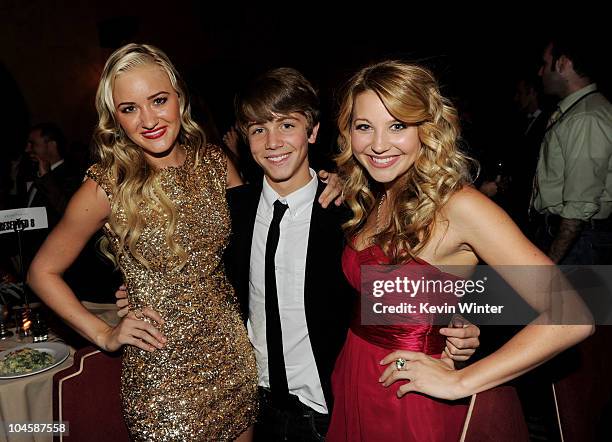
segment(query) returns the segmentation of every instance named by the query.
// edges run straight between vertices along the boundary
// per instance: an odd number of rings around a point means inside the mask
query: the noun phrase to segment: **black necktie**
[[[274,211],[273,218],[268,231],[265,253],[265,301],[266,323],[266,336],[268,356],[269,380],[272,399],[279,404],[284,404],[288,397],[288,385],[283,354],[282,333],[277,292],[275,268],[275,256],[280,234],[280,222],[288,206],[277,200],[274,204]]]

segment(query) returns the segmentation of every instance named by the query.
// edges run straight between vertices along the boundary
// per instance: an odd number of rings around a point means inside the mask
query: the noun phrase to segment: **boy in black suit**
[[[316,140],[319,124],[318,96],[310,84],[299,72],[289,68],[279,68],[268,72],[256,79],[235,102],[238,126],[250,148],[254,161],[265,171],[262,182],[227,191],[233,222],[233,234],[227,256],[226,267],[248,319],[247,326],[258,364],[261,405],[260,420],[255,432],[256,440],[323,440],[326,433],[332,401],[331,392],[331,374],[337,356],[345,340],[355,295],[342,274],[341,259],[343,244],[342,222],[347,216],[346,209],[332,205],[325,209],[315,201],[325,186],[318,182],[316,174],[309,166],[308,149]],[[277,247],[273,250],[274,230],[279,231]],[[282,218],[275,229],[275,213]],[[269,283],[274,277],[275,287]]]

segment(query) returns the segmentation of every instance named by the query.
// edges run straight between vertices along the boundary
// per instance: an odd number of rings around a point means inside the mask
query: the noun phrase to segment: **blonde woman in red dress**
[[[457,148],[459,129],[456,109],[440,93],[436,80],[429,71],[416,65],[388,61],[363,68],[349,81],[341,102],[338,122],[340,154],[337,160],[341,176],[345,179],[344,196],[354,215],[345,226],[350,243],[344,251],[343,266],[346,276],[358,291],[361,287],[361,266],[376,264],[404,264],[413,275],[451,279],[470,276],[442,273],[438,267],[452,265],[474,268],[480,259],[500,269],[501,276],[541,314],[535,322],[546,323],[551,311],[541,308],[528,287],[528,278],[515,278],[497,266],[512,265],[551,266],[551,261],[523,236],[519,229],[501,209],[469,185],[468,160]],[[444,346],[434,317],[423,316],[416,325],[364,325],[359,317],[355,317],[333,374],[334,407],[328,441],[458,441],[467,408],[452,401],[496,386],[520,375],[589,336],[594,328],[588,320],[581,325],[528,325],[495,353],[459,371],[440,357]],[[572,297],[564,307],[576,311],[584,311],[581,303]]]

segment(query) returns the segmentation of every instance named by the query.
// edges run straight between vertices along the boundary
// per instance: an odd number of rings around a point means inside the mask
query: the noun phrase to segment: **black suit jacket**
[[[82,179],[75,168],[73,168],[69,163],[65,162],[60,165],[43,176],[35,178],[32,186],[37,189],[30,207],[38,207],[42,206],[46,207],[49,224],[50,228],[54,227],[61,218],[68,203],[73,194],[78,188]],[[24,206],[29,202],[26,200]]]
[[[331,390],[331,374],[337,357],[344,343],[356,298],[355,292],[345,279],[341,266],[341,257],[344,244],[344,236],[341,225],[348,215],[346,208],[331,205],[326,210],[316,201],[325,185],[319,184],[312,211],[305,271],[304,302],[308,332],[325,398],[329,409],[334,405]],[[249,277],[251,246],[256,214],[261,192],[261,187],[247,185],[227,190],[232,222],[232,235],[225,257],[226,272],[236,291],[245,320],[249,311]]]
[[[33,182],[32,187],[22,198],[21,207],[28,207],[30,193],[35,187],[36,193],[29,207],[46,207],[48,222],[48,229],[35,230],[24,232],[23,237],[23,248],[25,269],[27,269],[34,256],[46,238],[48,234],[60,220],[70,199],[79,186],[82,179],[75,168],[70,165],[70,163],[65,162],[60,165],[43,176],[35,178]]]

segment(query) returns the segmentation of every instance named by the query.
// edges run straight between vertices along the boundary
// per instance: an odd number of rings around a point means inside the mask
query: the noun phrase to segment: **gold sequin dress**
[[[230,232],[229,212],[225,198],[226,158],[219,148],[210,145],[201,152],[197,167],[194,149],[188,149],[184,165],[160,170],[161,186],[177,208],[178,218],[174,238],[188,253],[188,261],[180,271],[172,271],[177,262],[165,241],[165,218],[147,207],[141,208],[147,222],[137,243],[137,250],[151,263],[148,270],[128,252],[121,255],[119,265],[125,279],[131,308],[153,307],[166,322],[160,328],[168,340],[164,349],[147,352],[133,346],[125,346],[121,380],[124,417],[132,439],[138,441],[218,441],[233,440],[254,423],[257,412],[257,374],[254,354],[239,312],[239,306],[232,287],[225,276],[222,257]],[[98,183],[111,201],[113,197],[108,177],[96,163],[87,171],[87,175]],[[110,243],[110,250],[117,256],[118,238],[108,224],[103,228]]]

